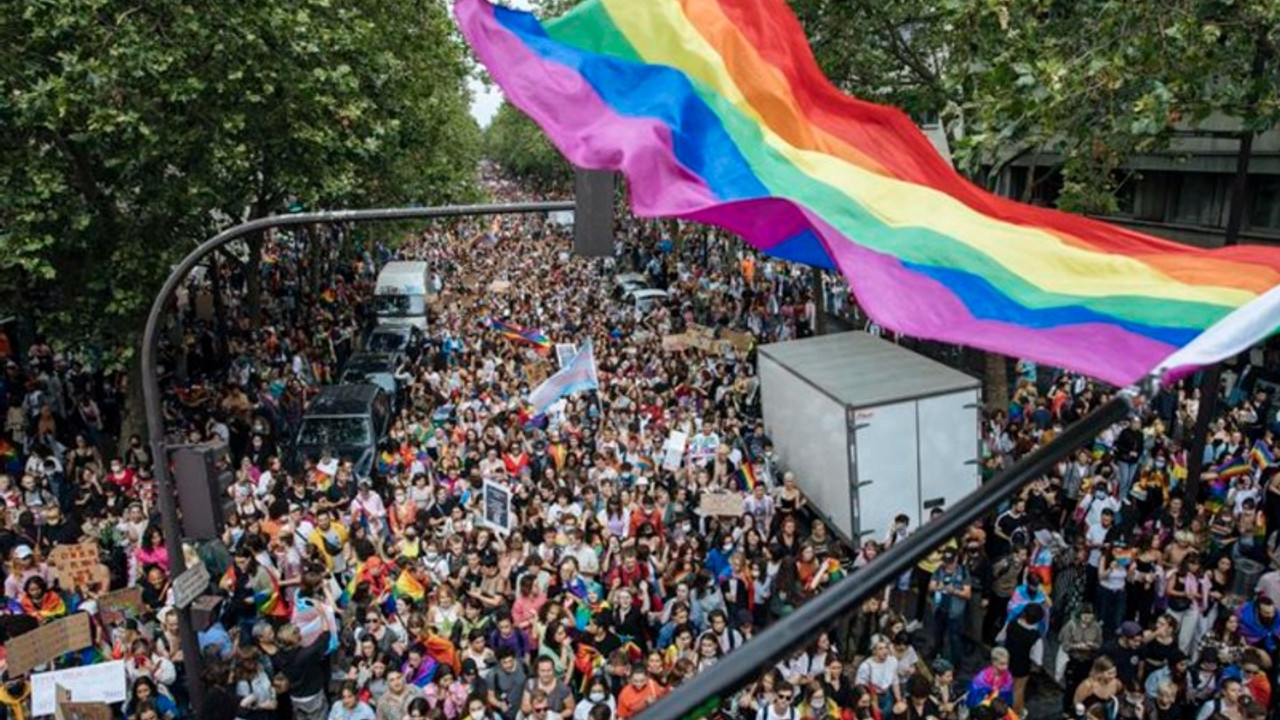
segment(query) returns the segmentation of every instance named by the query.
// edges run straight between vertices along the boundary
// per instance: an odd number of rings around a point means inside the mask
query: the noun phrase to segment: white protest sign
[[[664,457],[662,463],[663,469],[674,471],[679,469],[683,456],[688,437],[687,433],[679,430],[672,430],[666,442],[664,449]]]
[[[77,703],[116,703],[126,701],[127,685],[124,660],[35,674],[31,678],[32,716],[51,716],[55,714],[57,699],[56,687],[60,685],[71,690],[71,701]]]

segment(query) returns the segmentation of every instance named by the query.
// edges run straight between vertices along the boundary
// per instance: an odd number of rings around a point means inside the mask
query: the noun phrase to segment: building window
[[[1250,209],[1249,222],[1250,227],[1259,228],[1280,229],[1280,177],[1274,176],[1252,176],[1249,180]]]
[[[1186,173],[1179,176],[1178,181],[1177,199],[1174,205],[1171,220],[1176,223],[1209,227],[1222,227],[1225,223],[1225,214],[1229,189],[1230,176],[1207,173]]]

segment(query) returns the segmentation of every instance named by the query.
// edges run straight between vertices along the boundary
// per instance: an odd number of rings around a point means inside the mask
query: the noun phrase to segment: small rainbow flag
[[[1253,447],[1250,453],[1251,464],[1255,467],[1261,470],[1277,465],[1276,457],[1270,446],[1263,440],[1259,439]]]
[[[752,492],[757,485],[757,479],[753,464],[749,459],[744,458],[737,472],[738,481],[741,489],[747,492]]]
[[[17,447],[6,438],[0,437],[0,469],[8,472],[15,475],[21,471],[21,458]]]
[[[1249,463],[1243,455],[1231,455],[1221,461],[1218,465],[1214,466],[1211,472],[1217,477],[1226,480],[1249,474],[1251,470]]]
[[[376,466],[376,470],[378,474],[383,475],[390,473],[393,469],[397,467],[399,463],[399,459],[396,455],[389,451],[382,451],[377,459]]]
[[[507,339],[516,342],[523,342],[535,346],[539,352],[548,352],[552,346],[551,340],[538,330],[529,328],[523,328],[517,325],[493,318],[490,322],[490,327]]]
[[[421,602],[425,597],[426,589],[420,581],[410,573],[408,569],[403,569],[392,586],[392,594],[397,599],[406,599],[415,602]]]
[[[272,573],[268,572],[272,586],[266,590],[258,590],[254,592],[253,601],[260,615],[264,617],[286,620],[292,616],[292,609],[287,601],[281,594],[278,580]],[[229,567],[224,575],[224,579],[230,581],[234,587],[237,581],[237,569],[234,564]]]

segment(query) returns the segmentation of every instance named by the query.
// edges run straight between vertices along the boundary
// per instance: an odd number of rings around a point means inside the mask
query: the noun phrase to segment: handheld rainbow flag
[[[621,171],[627,176],[633,209],[640,216],[681,218],[723,227],[771,256],[840,271],[873,321],[897,333],[965,345],[1077,371],[1123,386],[1154,374],[1169,379],[1243,351],[1274,332],[1280,312],[1280,249],[1243,245],[1209,250],[1186,246],[1076,215],[1024,205],[989,193],[959,176],[904,113],[846,96],[824,77],[786,0],[589,0],[543,26],[533,15],[478,0],[459,0],[454,7],[462,32],[509,100],[538,123],[561,152],[578,168]]]
[[[8,472],[12,474],[17,474],[21,469],[21,458],[17,447],[6,438],[0,437],[0,470]]]
[[[1226,480],[1249,474],[1252,470],[1244,455],[1232,455],[1225,458],[1212,468],[1211,472],[1214,477]]]
[[[517,325],[496,319],[491,319],[490,324],[491,328],[507,339],[516,342],[521,342],[532,345],[541,353],[549,352],[552,347],[551,341],[537,329],[523,328]]]
[[[1259,470],[1263,470],[1273,466],[1277,465],[1276,457],[1271,447],[1264,440],[1258,439],[1252,449],[1250,455],[1251,464]]]
[[[738,478],[740,489],[746,492],[752,492],[757,485],[757,479],[753,464],[748,458],[744,457],[736,474]]]

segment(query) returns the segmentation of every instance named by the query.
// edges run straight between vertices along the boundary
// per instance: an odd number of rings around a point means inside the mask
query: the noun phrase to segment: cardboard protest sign
[[[686,334],[675,334],[662,337],[662,348],[664,352],[680,352],[685,350],[692,346],[690,339]]]
[[[543,383],[549,376],[549,371],[548,364],[541,358],[536,361],[529,364],[526,371],[530,388],[535,388]]]
[[[112,720],[113,716],[109,705],[101,702],[73,702],[71,691],[61,685],[57,685],[55,689],[55,699],[56,703],[55,720]]]
[[[701,497],[699,503],[699,511],[706,516],[731,517],[738,517],[744,514],[744,498],[736,493],[704,493]]]
[[[498,293],[498,294],[507,292],[511,286],[510,282],[502,280],[496,280],[489,284],[489,291],[492,293]]]
[[[721,339],[727,341],[737,352],[745,354],[750,351],[754,344],[754,338],[750,333],[730,330],[723,330],[721,333]]]
[[[110,578],[109,570],[100,563],[100,552],[96,542],[91,541],[72,545],[60,545],[53,548],[49,555],[48,562],[57,572],[60,586],[65,590],[72,591],[97,585],[103,589],[109,588]]]
[[[99,615],[103,622],[113,624],[122,622],[127,619],[137,618],[145,614],[146,609],[143,603],[141,587],[134,586],[109,593],[98,598],[97,602]]]
[[[4,645],[7,656],[7,669],[10,677],[15,677],[29,672],[34,668],[67,653],[82,649],[92,644],[89,615],[85,613],[77,613],[64,618],[55,620],[22,635],[12,638]],[[52,704],[48,714],[52,715]]]

